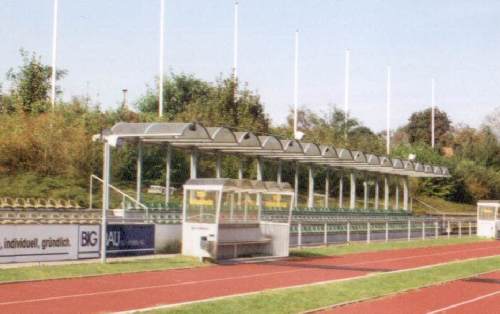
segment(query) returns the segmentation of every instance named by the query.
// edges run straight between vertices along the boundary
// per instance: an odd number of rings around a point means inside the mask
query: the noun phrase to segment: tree
[[[409,143],[422,143],[431,144],[431,113],[433,109],[429,108],[425,110],[413,113],[409,119],[408,124],[403,128],[408,135],[408,139]],[[446,113],[436,108],[435,111],[435,134],[436,144],[438,144],[445,139],[445,137],[451,128],[451,122]]]
[[[497,137],[500,141],[500,107],[497,107],[494,111],[485,118],[485,122],[484,125],[489,128],[491,129],[491,130]]]
[[[41,62],[41,58],[34,53],[31,54],[21,49],[22,64],[17,71],[10,69],[7,74],[7,79],[11,81],[12,90],[11,95],[15,100],[17,109],[24,112],[30,113],[45,112],[48,107],[49,92],[51,88],[51,82],[52,70],[50,66],[45,65]],[[57,80],[61,79],[67,72],[63,70],[59,70],[56,74]]]

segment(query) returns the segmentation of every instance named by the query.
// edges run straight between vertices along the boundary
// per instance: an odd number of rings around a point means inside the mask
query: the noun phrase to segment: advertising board
[[[116,256],[139,255],[153,254],[155,249],[155,225],[153,224],[146,225],[140,224],[111,224],[107,226],[106,232],[107,236],[106,243],[106,247],[107,255],[111,257]]]

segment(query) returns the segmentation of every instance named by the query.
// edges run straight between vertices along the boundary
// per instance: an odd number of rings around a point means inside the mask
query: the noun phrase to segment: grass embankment
[[[0,269],[0,282],[6,282],[32,280],[39,280],[63,278],[76,277],[81,277],[112,274],[126,273],[163,270],[186,267],[198,267],[209,264],[200,263],[198,259],[189,257],[179,256],[165,258],[155,258],[143,260],[109,262],[105,264],[97,263],[71,264],[65,265],[35,266],[14,268]]]
[[[346,302],[363,299],[374,298],[418,288],[442,283],[500,269],[500,256],[483,259],[446,264],[423,269],[392,273],[383,273],[345,281],[341,281],[298,288],[293,288],[262,292],[257,294],[230,298],[216,301],[193,304],[167,309],[151,311],[151,313],[264,313],[297,313]]]
[[[472,204],[457,203],[448,201],[441,198],[436,197],[422,196],[417,196],[417,199],[429,205],[433,208],[442,213],[451,213],[472,214],[476,214],[477,210],[476,206]],[[433,209],[430,208],[415,200],[414,200],[412,204],[412,208],[413,212],[418,214],[423,213],[434,213]]]
[[[347,244],[316,247],[308,247],[292,249],[290,252],[290,256],[303,257],[326,256],[353,254],[353,253],[374,252],[378,251],[400,249],[419,248],[437,246],[457,244],[476,243],[474,242],[490,241],[481,238],[475,237],[450,238],[450,239],[445,238],[437,239],[403,241],[379,242],[374,242],[370,243],[360,242]]]

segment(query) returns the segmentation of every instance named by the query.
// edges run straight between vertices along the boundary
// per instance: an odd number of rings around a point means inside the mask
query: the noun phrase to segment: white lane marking
[[[454,304],[429,312],[426,313],[428,314],[434,314],[442,312],[468,304],[472,303],[500,294],[500,290],[497,290],[497,291],[484,295],[471,299],[458,303]]]
[[[300,268],[284,271],[279,271],[255,274],[251,275],[235,276],[231,277],[210,279],[194,281],[189,281],[178,283],[148,286],[119,289],[77,294],[64,295],[42,298],[21,300],[4,302],[0,302],[0,306],[14,305],[17,304],[32,303],[57,300],[62,299],[111,294],[116,293],[131,292],[136,291],[163,288],[198,284],[202,283],[222,281],[238,279],[242,279],[269,276],[279,274],[312,271],[316,269],[306,269]],[[464,251],[476,251],[488,249],[491,249],[491,246],[486,248],[479,248],[464,250],[465,249],[460,250],[420,255],[386,259],[374,261],[353,263],[346,264],[332,265],[332,267],[340,267],[356,265],[364,265],[390,261],[394,261],[405,260],[424,257],[446,255],[463,252]],[[293,264],[288,266],[293,267]]]

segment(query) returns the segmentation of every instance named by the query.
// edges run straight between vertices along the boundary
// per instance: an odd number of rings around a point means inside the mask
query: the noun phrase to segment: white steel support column
[[[400,185],[399,179],[400,181],[399,177],[396,177],[395,194],[395,209],[399,209],[399,183]]]
[[[339,208],[343,208],[343,175],[341,175],[339,179],[339,187],[338,204]]]
[[[389,203],[390,189],[388,177],[386,174],[384,177],[384,209],[387,210],[389,209]]]
[[[136,171],[136,200],[141,203],[141,198],[142,192],[141,194],[142,186],[142,176],[143,156],[143,142],[139,140],[138,145],[138,153]]]
[[[311,165],[309,165],[308,168],[308,208],[313,208],[314,206],[314,176],[313,169]]]
[[[170,195],[171,175],[171,165],[172,153],[172,149],[171,145],[167,144],[166,159],[166,169],[165,194],[165,202],[167,206],[170,202]]]
[[[407,211],[409,210],[408,203],[409,205],[409,177],[405,176],[403,179],[403,209]]]
[[[278,161],[277,176],[277,182],[280,183],[282,182],[282,161],[280,160]]]
[[[375,190],[374,203],[374,207],[375,209],[379,209],[379,205],[380,191],[380,185],[379,178],[377,175],[375,182]]]
[[[325,193],[324,206],[325,208],[329,208],[329,204],[330,188],[330,179],[329,177],[330,173],[328,169],[326,170],[325,179]]]
[[[298,206],[299,188],[299,164],[297,161],[295,164],[294,184],[294,195],[295,193],[294,202],[294,207],[296,207]]]
[[[109,143],[106,141],[104,144],[103,167],[103,185],[102,206],[101,233],[101,262],[104,263],[106,262],[106,233],[107,219],[106,215],[109,210],[110,190],[109,190],[111,174],[111,149]]]
[[[220,152],[217,152],[216,155],[216,178],[221,178],[222,176],[222,156]]]
[[[190,154],[190,178],[193,179],[197,178],[197,172],[198,156],[198,152],[194,149],[193,149]]]
[[[238,173],[238,179],[243,179],[243,161],[242,156],[239,156],[239,160]]]
[[[352,173],[350,175],[350,209],[354,209],[356,205],[356,180],[355,175],[356,174]]]
[[[264,164],[263,166],[263,161],[260,157],[258,158],[257,159],[257,180],[262,181],[263,179],[263,170]]]
[[[368,197],[369,193],[368,188],[368,182],[366,176],[365,177],[363,181],[363,194],[364,198],[363,201],[364,209],[367,209],[368,207]]]

